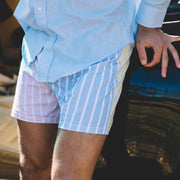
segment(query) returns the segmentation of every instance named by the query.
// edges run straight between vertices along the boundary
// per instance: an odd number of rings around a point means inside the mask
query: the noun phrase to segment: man
[[[180,37],[170,36],[157,29],[162,26],[162,23],[170,0],[145,0],[141,1],[137,0],[90,0],[45,0],[33,1],[21,0],[16,10],[15,15],[21,24],[25,32],[22,48],[23,59],[21,64],[15,99],[11,115],[18,119],[18,126],[20,149],[20,175],[22,180],[36,179],[69,180],[90,180],[98,157],[111,126],[115,109],[122,87],[123,80],[129,63],[129,59],[135,39],[141,63],[146,67],[151,67],[162,61],[162,77],[166,77],[168,62],[167,48],[172,53],[177,68],[180,68],[180,62],[178,54],[171,42],[176,41],[180,41]],[[147,62],[146,48],[152,47],[154,51],[154,56],[152,62]]]

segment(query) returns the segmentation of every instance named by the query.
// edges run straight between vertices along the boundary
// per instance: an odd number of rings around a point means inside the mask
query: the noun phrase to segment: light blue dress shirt
[[[147,27],[161,27],[170,0],[20,0],[18,5],[14,13],[15,16],[25,31],[25,35],[23,39],[22,52],[23,61],[20,67],[32,74],[31,68],[36,57],[41,50],[42,54],[38,66],[38,73],[37,80],[43,82],[52,82],[56,80],[60,77],[66,76],[81,70],[96,62],[101,60],[106,57],[115,53],[128,44],[134,44],[134,38],[137,31],[137,23]]]

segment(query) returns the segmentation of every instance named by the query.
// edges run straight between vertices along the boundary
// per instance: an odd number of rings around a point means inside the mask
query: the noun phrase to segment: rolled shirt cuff
[[[162,26],[167,9],[168,6],[170,2],[170,0],[142,0],[141,4],[140,4],[136,19],[137,23],[143,26],[151,28],[158,28]]]

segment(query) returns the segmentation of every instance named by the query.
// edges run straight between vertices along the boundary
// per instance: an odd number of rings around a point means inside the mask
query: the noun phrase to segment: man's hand
[[[151,67],[161,62],[161,74],[163,78],[165,78],[167,73],[168,61],[168,50],[167,52],[168,48],[173,57],[177,68],[180,68],[180,61],[178,53],[174,46],[170,43],[177,41],[180,41],[180,36],[175,36],[169,35],[163,32],[159,29],[153,28],[147,28],[140,25],[139,26],[138,31],[136,37],[136,45],[138,52],[141,64],[145,66],[146,67]],[[148,63],[147,58],[147,56],[145,48],[152,48],[154,52],[154,55],[152,61]]]

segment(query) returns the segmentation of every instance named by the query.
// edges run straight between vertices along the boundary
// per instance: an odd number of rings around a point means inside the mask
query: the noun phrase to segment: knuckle
[[[169,45],[165,42],[163,42],[162,46],[163,44],[163,48],[167,48],[168,46]]]
[[[157,41],[156,44],[156,48],[162,49],[166,43],[161,41]]]
[[[144,43],[143,39],[138,38],[137,37],[135,42],[137,46],[142,46]]]
[[[164,47],[164,43],[158,43],[157,45],[159,49],[162,49]]]
[[[139,50],[140,47],[142,47],[142,43],[139,41],[137,42],[136,40],[136,46]]]

